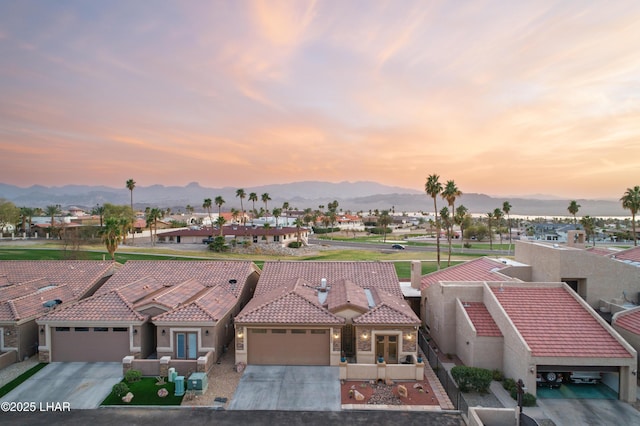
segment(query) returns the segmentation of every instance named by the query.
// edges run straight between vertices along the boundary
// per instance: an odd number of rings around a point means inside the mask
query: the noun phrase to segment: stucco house
[[[76,301],[92,295],[119,268],[119,264],[108,261],[91,261],[63,260],[61,261],[0,261],[0,353],[4,354],[2,365],[34,355],[38,348],[39,333],[35,320],[41,316],[60,309]]]
[[[160,358],[164,356],[184,360],[193,360],[208,354],[213,360],[217,359],[233,338],[233,318],[250,298],[259,275],[259,269],[250,261],[129,261],[93,296],[42,316],[38,321],[40,329],[40,357],[42,362],[65,361],[121,361],[126,356],[137,358]]]
[[[417,354],[417,328],[421,321],[403,298],[395,268],[392,263],[376,262],[265,262],[254,297],[236,318],[236,361],[250,364],[301,365],[338,365],[347,360],[351,363],[375,365],[379,357],[387,364],[400,364],[408,358],[415,361]]]
[[[243,243],[260,244],[276,244],[285,247],[290,243],[298,241],[298,233],[302,243],[306,245],[308,242],[309,230],[305,228],[287,227],[272,227],[268,229],[262,226],[240,225],[222,226],[222,234],[227,242],[234,241],[239,244]],[[182,229],[163,232],[158,234],[158,242],[173,243],[202,244],[202,240],[213,235],[214,237],[220,235],[220,229],[207,227],[197,229]]]

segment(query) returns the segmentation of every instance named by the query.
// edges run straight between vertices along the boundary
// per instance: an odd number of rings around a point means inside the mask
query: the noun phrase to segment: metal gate
[[[355,356],[355,337],[354,328],[353,324],[346,324],[342,329],[342,349],[346,357],[351,357]]]

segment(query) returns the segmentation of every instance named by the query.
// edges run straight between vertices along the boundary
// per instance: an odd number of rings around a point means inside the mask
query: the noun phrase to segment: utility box
[[[194,392],[197,395],[201,395],[207,390],[208,384],[208,378],[206,373],[202,372],[195,372],[197,373],[192,373],[189,377],[187,381],[187,389]]]
[[[184,376],[178,376],[176,377],[175,378],[175,396],[182,396],[185,394],[184,383]]]

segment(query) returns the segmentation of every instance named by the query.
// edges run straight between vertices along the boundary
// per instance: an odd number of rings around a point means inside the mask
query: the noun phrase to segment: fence
[[[465,414],[468,412],[468,405],[462,393],[457,386],[450,373],[445,367],[438,357],[437,350],[430,346],[423,330],[419,330],[418,335],[418,343],[422,351],[425,355],[430,366],[437,376],[445,390],[455,408]]]
[[[520,413],[520,426],[539,426],[539,423],[534,419],[527,415],[523,413]]]

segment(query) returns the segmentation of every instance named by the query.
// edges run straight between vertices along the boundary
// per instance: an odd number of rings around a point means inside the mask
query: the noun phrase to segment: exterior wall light
[[[163,328],[161,333],[163,337],[166,333],[166,330],[164,329]]]
[[[241,329],[239,332],[238,330],[237,336],[238,338],[242,338],[243,337],[243,333]]]

